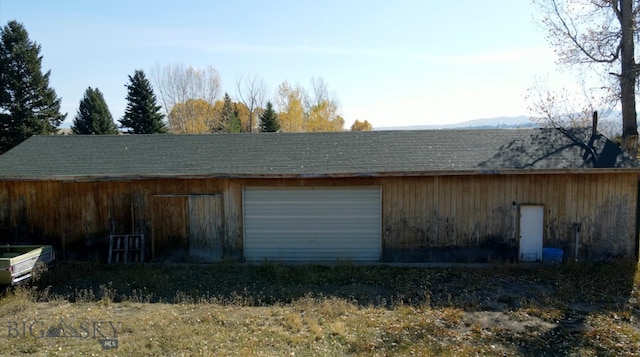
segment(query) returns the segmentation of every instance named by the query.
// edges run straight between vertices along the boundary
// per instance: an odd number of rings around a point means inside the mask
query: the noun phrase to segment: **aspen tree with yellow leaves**
[[[304,131],[305,114],[304,105],[304,99],[305,93],[303,88],[299,86],[292,87],[286,80],[278,86],[275,97],[275,101],[278,112],[278,116],[282,132],[300,132]]]
[[[214,125],[215,117],[215,107],[203,99],[190,99],[185,102],[175,104],[168,115],[168,121],[172,133],[177,134],[194,134],[209,133]]]

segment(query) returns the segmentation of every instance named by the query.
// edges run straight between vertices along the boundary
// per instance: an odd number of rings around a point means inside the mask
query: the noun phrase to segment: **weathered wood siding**
[[[415,177],[381,177],[306,179],[172,179],[84,182],[38,181],[0,181],[0,243],[53,243],[65,257],[107,257],[108,234],[144,233],[147,238],[149,257],[154,253],[156,259],[165,258],[172,249],[188,249],[190,221],[187,202],[189,195],[217,195],[221,201],[214,212],[224,217],[214,228],[221,234],[221,253],[224,259],[242,260],[242,188],[248,186],[356,186],[376,185],[382,188],[382,221],[383,261],[478,261],[513,258],[518,244],[517,204],[539,204],[545,207],[544,245],[562,248],[568,253],[575,251],[573,226],[576,222],[582,225],[579,247],[581,258],[594,260],[615,257],[631,258],[637,256],[636,212],[638,184],[638,176],[630,173],[601,174],[475,175]]]
[[[636,242],[636,210],[638,181],[636,175],[610,174],[572,175],[518,175],[446,176],[407,178],[385,178],[383,188],[383,204],[384,250],[388,260],[468,261],[490,259],[515,258],[518,245],[518,204],[539,204],[545,206],[544,245],[561,248],[572,255],[575,249],[574,223],[580,223],[582,227],[579,247],[582,257],[589,259],[603,259],[611,257],[635,257],[637,253]]]
[[[189,244],[189,252],[188,256],[192,259],[207,262],[211,262],[220,261],[223,257],[224,217],[222,195],[190,195],[188,200]]]
[[[172,251],[175,258],[179,259],[185,255],[188,248],[188,239],[189,231],[187,207],[187,203],[188,197],[184,195],[157,195],[152,196],[151,225],[151,253],[154,258],[160,256],[168,258],[172,256]]]

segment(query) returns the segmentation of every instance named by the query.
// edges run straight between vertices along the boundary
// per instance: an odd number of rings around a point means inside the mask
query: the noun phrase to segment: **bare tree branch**
[[[533,0],[542,11],[542,22],[547,29],[550,42],[556,49],[561,63],[574,64],[600,65],[603,73],[612,73],[618,80],[616,86],[619,90],[615,92],[618,96],[622,111],[623,147],[626,152],[633,156],[637,153],[637,142],[638,138],[635,88],[638,82],[639,66],[635,60],[635,40],[639,38],[637,26],[639,22],[640,1],[634,0]],[[619,67],[619,72],[615,74],[614,66]]]
[[[266,86],[263,80],[258,78],[258,76],[254,75],[244,79],[240,78],[236,83],[237,95],[239,100],[247,107],[249,114],[248,126],[247,131],[252,132],[257,122],[252,119],[259,117],[261,113],[260,111],[264,106],[266,95]]]
[[[153,81],[163,107],[169,120],[171,131],[175,133],[186,133],[194,131],[194,121],[196,117],[205,115],[210,122],[214,119],[213,110],[216,100],[220,96],[221,79],[215,67],[209,66],[204,69],[198,69],[178,63],[161,67],[157,64],[151,72]],[[199,100],[206,102],[208,106],[200,105],[198,109],[192,107]],[[202,113],[203,106],[207,110],[211,109],[211,113]],[[177,105],[181,105],[177,111],[173,110]]]
[[[562,26],[560,30],[573,44],[581,52],[593,62],[606,63],[612,63],[618,60],[620,48],[611,53],[611,57],[609,58],[597,57],[584,46],[585,41],[580,41],[578,30],[573,18],[567,16],[563,12],[561,13],[556,0],[552,0],[552,8],[558,20]],[[566,22],[570,22],[570,25]]]

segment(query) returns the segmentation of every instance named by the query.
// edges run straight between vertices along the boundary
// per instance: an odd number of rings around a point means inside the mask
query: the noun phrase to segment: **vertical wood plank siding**
[[[222,243],[223,233],[223,221],[224,215],[221,195],[191,195],[188,199],[188,217],[189,229],[188,233],[189,237],[189,257],[194,260],[205,262],[212,262],[219,261],[223,258],[222,254],[223,248]]]
[[[106,251],[91,253],[107,244],[110,230],[117,234],[142,233],[152,238],[155,229],[173,232],[175,240],[163,239],[158,232],[156,242],[161,247],[187,244],[189,237],[175,237],[184,234],[188,218],[178,215],[160,225],[157,217],[164,210],[154,203],[157,196],[206,194],[221,195],[223,220],[223,254],[226,259],[242,259],[243,244],[242,229],[242,189],[246,186],[349,186],[376,185],[382,187],[382,227],[383,261],[431,261],[472,260],[480,256],[476,252],[507,251],[517,247],[517,209],[512,204],[539,204],[545,207],[544,245],[564,248],[567,253],[575,252],[573,227],[576,222],[582,225],[579,249],[582,257],[596,260],[613,257],[636,258],[636,215],[638,176],[631,173],[603,174],[474,175],[411,177],[377,177],[305,179],[168,179],[85,182],[49,181],[0,181],[0,244],[19,243],[52,243],[66,256],[106,255]]]
[[[158,257],[179,259],[185,256],[188,246],[188,238],[189,229],[187,209],[187,196],[181,195],[160,195],[156,196],[152,196],[151,225],[151,257]]]

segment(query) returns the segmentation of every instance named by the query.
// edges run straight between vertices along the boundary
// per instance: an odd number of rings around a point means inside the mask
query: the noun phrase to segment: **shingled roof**
[[[98,179],[184,176],[182,177],[307,177],[417,175],[422,174],[556,172],[608,169],[638,169],[637,162],[622,153],[617,145],[600,135],[593,137],[585,130],[568,131],[555,129],[497,129],[489,130],[373,131],[369,132],[309,133],[266,133],[187,135],[34,136],[0,157],[0,180],[19,179]]]

